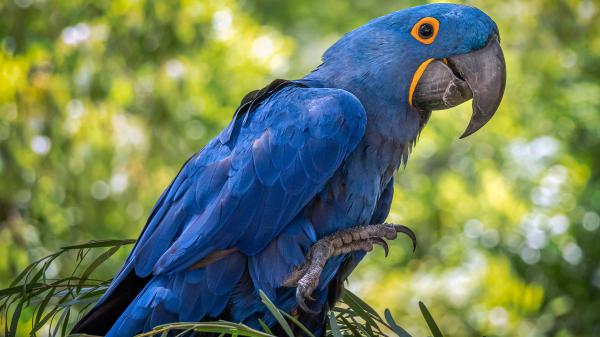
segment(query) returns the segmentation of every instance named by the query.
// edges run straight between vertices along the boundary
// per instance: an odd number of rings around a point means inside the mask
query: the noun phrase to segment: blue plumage
[[[359,142],[365,130],[366,116],[363,107],[354,96],[342,90],[317,88],[313,89],[291,86],[280,91],[264,102],[251,113],[247,124],[234,126],[233,137],[224,144],[217,138],[207,145],[204,150],[186,164],[165,198],[156,215],[163,215],[161,220],[150,219],[146,231],[134,249],[125,268],[132,263],[138,275],[145,276],[152,272],[155,277],[134,301],[108,335],[123,336],[121,330],[129,332],[133,323],[129,322],[120,328],[120,321],[127,321],[130,315],[141,329],[155,312],[172,309],[179,319],[195,320],[219,315],[229,300],[229,294],[237,284],[246,268],[246,257],[250,256],[248,263],[249,272],[255,284],[261,284],[268,293],[272,293],[294,266],[302,261],[304,254],[315,238],[313,229],[302,219],[292,221],[309,201],[324,185]],[[199,270],[187,271],[191,266],[212,252],[236,246],[240,251]],[[277,170],[271,158],[272,149],[286,149],[286,143],[291,145],[287,151],[275,151],[275,155],[287,158],[278,163],[285,169]],[[281,134],[293,134],[294,141],[278,144],[277,140]],[[298,189],[297,180],[305,182]],[[175,301],[178,305],[166,305],[170,301]],[[232,123],[242,124],[243,120],[238,119]],[[241,322],[247,317],[235,317]],[[290,244],[289,250],[280,246]],[[297,101],[290,106],[290,100]],[[327,160],[319,160],[327,155]]]
[[[389,211],[393,192],[393,174],[407,158],[410,150],[426,118],[408,104],[409,84],[419,64],[429,58],[441,58],[481,48],[489,35],[498,30],[492,20],[474,8],[456,5],[429,5],[400,11],[377,19],[346,35],[325,53],[322,65],[303,79],[291,82],[278,81],[243,102],[229,126],[189,160],[156,204],[144,230],[126,262],[95,310],[114,301],[124,290],[118,287],[132,278],[141,280],[132,302],[125,305],[115,323],[109,326],[108,337],[126,337],[148,329],[155,325],[173,321],[193,321],[224,318],[258,327],[258,317],[271,325],[275,321],[261,303],[257,293],[260,288],[281,308],[290,312],[298,308],[293,289],[281,287],[284,279],[301,262],[311,245],[321,237],[343,229],[384,221]],[[323,331],[322,319],[331,297],[336,297],[342,282],[363,257],[364,252],[336,256],[327,262],[311,305],[321,316],[299,316],[317,335]],[[440,22],[439,43],[428,45],[419,44],[410,35],[411,26],[423,16],[435,16]],[[236,252],[199,269],[189,270],[192,266],[212,253],[236,247]]]

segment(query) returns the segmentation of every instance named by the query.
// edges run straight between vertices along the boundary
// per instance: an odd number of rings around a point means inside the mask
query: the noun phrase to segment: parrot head
[[[323,62],[307,79],[314,78],[345,89],[356,95],[364,104],[368,114],[371,109],[391,123],[400,111],[406,114],[400,119],[406,128],[407,121],[420,119],[421,124],[410,129],[416,134],[432,111],[450,108],[472,99],[473,113],[468,126],[460,138],[466,137],[479,129],[491,119],[501,102],[506,80],[506,69],[497,26],[491,18],[480,10],[469,6],[450,4],[432,4],[401,10],[376,19],[348,33],[327,50],[323,57]]]

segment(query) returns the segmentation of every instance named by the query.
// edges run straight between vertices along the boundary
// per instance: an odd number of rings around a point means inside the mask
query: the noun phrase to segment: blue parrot
[[[412,234],[406,227],[383,224],[389,212],[394,189],[393,174],[406,162],[417,138],[433,110],[447,109],[472,99],[473,115],[462,138],[474,133],[491,119],[502,99],[506,77],[504,58],[499,43],[498,28],[492,19],[476,8],[450,4],[431,4],[398,11],[376,19],[346,34],[325,52],[320,66],[303,78],[293,81],[277,80],[261,90],[249,93],[242,101],[230,124],[200,151],[188,160],[174,180],[157,201],[139,238],[128,258],[97,305],[79,321],[72,332],[115,337],[128,337],[168,322],[224,319],[260,328],[259,319],[273,328],[277,322],[261,302],[258,291],[262,290],[278,307],[294,316],[317,336],[323,335],[327,310],[339,299],[344,281],[374,244],[385,245],[385,239],[393,239],[397,232]]]

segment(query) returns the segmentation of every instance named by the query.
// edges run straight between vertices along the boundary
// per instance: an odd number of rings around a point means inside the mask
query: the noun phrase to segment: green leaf
[[[353,311],[356,314],[364,320],[368,324],[375,326],[377,326],[377,324],[373,318],[373,316],[378,317],[381,321],[381,319],[374,310],[370,306],[366,305],[366,308],[361,304],[362,300],[357,300],[357,296],[348,291],[344,295],[344,303],[350,307]]]
[[[6,337],[15,337],[18,324],[21,313],[24,303],[23,301],[20,301],[17,306],[13,314],[10,326],[10,330],[8,332]]]
[[[37,314],[33,323],[37,325],[40,321],[44,313],[46,307],[54,295],[56,290],[55,288],[51,288],[47,293],[43,300],[37,308]]]
[[[438,327],[429,311],[423,302],[419,301],[419,306],[423,316],[429,328],[433,335],[433,337],[443,337],[443,335]]]
[[[55,254],[54,254],[47,257],[48,258],[43,260],[45,260],[40,270],[42,281],[43,279],[43,283],[46,283],[47,281],[46,277],[46,273],[48,269],[52,264],[61,254],[60,252]]]
[[[175,337],[182,337],[186,335],[188,333],[194,330],[194,328],[192,327],[187,329],[186,329],[179,333],[180,334],[175,335]]]
[[[368,331],[367,332],[363,324],[361,324],[358,322],[354,320],[355,319],[351,317],[353,324],[354,322],[354,327],[359,330],[362,331],[362,335],[370,337],[374,335],[370,334]]]
[[[132,244],[137,241],[132,239],[128,239],[126,240],[97,240],[91,241],[87,243],[68,246],[61,247],[62,250],[71,250],[87,248],[96,248],[107,247],[120,246]]]
[[[292,321],[292,323],[298,327],[310,337],[315,337],[311,331],[307,328],[299,321],[294,317],[290,315],[284,311],[280,310],[281,313],[287,318]]]
[[[83,281],[87,280],[91,273],[98,267],[113,255],[119,250],[120,246],[114,246],[96,258],[86,269],[82,274],[80,278],[82,279],[77,287],[77,292],[81,291],[80,290],[83,285]]]
[[[384,314],[384,316],[391,329],[400,337],[412,337],[407,331],[398,325],[397,324],[391,314],[389,309],[385,309]]]
[[[354,326],[359,324],[355,322],[351,322],[347,319],[342,316],[338,317],[343,321],[344,325],[343,326],[350,330],[352,332],[352,336],[361,336],[361,334]]]
[[[0,297],[3,297],[18,294],[26,293],[37,287],[43,286],[45,284],[39,283],[29,283],[31,284],[19,285],[8,288],[0,290]]]
[[[27,293],[28,285],[37,283],[37,281],[41,279],[44,273],[44,268],[41,268],[30,280],[26,279],[26,283],[21,286],[23,295],[24,295]]]
[[[365,311],[374,316],[378,318],[381,318],[375,309],[374,309],[359,297],[347,289],[345,289],[344,292],[344,300],[349,299],[354,303],[355,303],[361,307]]]
[[[60,308],[54,308],[46,315],[31,328],[31,333],[34,333],[39,331],[48,321],[52,320],[55,316],[60,310]]]
[[[61,328],[62,327],[66,317],[68,315],[69,309],[63,311],[63,312],[56,323],[56,325],[53,332],[49,335],[52,337],[54,337],[58,336],[58,333]]]
[[[66,308],[68,309],[65,309],[67,313],[66,312],[65,318],[62,323],[61,334],[62,337],[63,337],[67,335],[67,328],[69,324],[70,312],[70,308]]]
[[[268,334],[272,334],[272,331],[270,329],[263,320],[259,318],[258,321],[261,326],[265,332],[270,333]]]
[[[339,326],[338,326],[336,318],[332,312],[330,311],[328,314],[331,332],[334,337],[343,337],[340,330]]]
[[[289,337],[294,337],[294,335],[289,325],[282,315],[278,308],[275,307],[275,306],[266,295],[262,290],[259,290],[259,294],[261,298],[263,303],[273,315],[286,333]]]
[[[155,327],[153,330],[137,335],[139,337],[147,337],[156,335],[160,333],[163,334],[173,331],[177,331],[189,329],[198,332],[205,332],[216,333],[226,335],[237,334],[238,336],[253,337],[275,337],[275,336],[255,330],[243,324],[239,324],[223,321],[216,322],[183,323],[175,323],[165,324]]]
[[[29,274],[30,270],[36,266],[37,264],[38,263],[33,263],[29,265],[15,278],[10,285],[11,287],[18,284],[25,276]]]

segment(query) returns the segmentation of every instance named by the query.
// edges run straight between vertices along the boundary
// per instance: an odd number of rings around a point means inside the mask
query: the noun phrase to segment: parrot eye
[[[430,38],[433,34],[434,33],[434,29],[432,25],[428,23],[423,23],[419,28],[419,35],[422,39],[426,39]]]
[[[418,41],[424,44],[429,44],[433,43],[437,35],[439,28],[439,22],[437,19],[430,17],[426,17],[418,21],[413,27],[411,31],[411,35]]]

